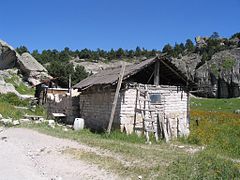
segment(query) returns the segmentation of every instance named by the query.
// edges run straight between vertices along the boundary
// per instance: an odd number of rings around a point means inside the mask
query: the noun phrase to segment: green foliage
[[[218,68],[216,64],[212,64],[210,65],[211,71],[217,78],[219,75],[219,66]]]
[[[182,158],[181,158],[173,163],[168,167],[168,175],[169,179],[191,179],[189,180],[202,179],[236,179],[240,178],[240,176],[239,167],[233,162],[217,156],[216,153],[212,152],[207,152],[205,151],[198,154],[195,156],[190,156]]]
[[[128,135],[117,130],[114,131],[109,134],[105,133],[101,134],[101,137],[104,138],[109,139],[122,141],[126,142],[135,143],[143,143],[145,142],[145,138],[141,136],[137,136],[139,135],[133,133],[133,134]]]
[[[19,99],[19,98],[16,94],[12,93],[8,93],[6,94],[0,94],[0,102],[5,102],[15,106],[28,106],[30,102],[28,101],[30,100],[24,99],[26,100]]]
[[[136,57],[142,57],[144,56],[149,58],[152,57],[157,56],[155,55],[159,52],[156,50],[150,50],[142,49],[138,47],[134,50],[125,50],[121,48],[117,49],[118,50],[111,49],[110,51],[106,51],[98,48],[96,51],[91,50],[86,48],[85,49],[73,51],[67,47],[63,49],[65,50],[59,51],[55,49],[51,50],[43,50],[42,53],[39,53],[38,50],[33,50],[32,54],[40,63],[44,64],[50,62],[54,62],[54,61],[62,63],[64,62],[68,62],[71,58],[75,58],[84,59],[90,61],[94,60],[95,61],[101,60],[104,59],[108,61],[110,61],[116,59],[121,59],[123,60]]]
[[[240,32],[233,34],[230,39],[232,39],[236,38],[240,39]]]
[[[5,80],[4,78],[5,82],[10,83],[15,87],[16,91],[20,93],[21,94],[28,94],[33,95],[35,90],[34,89],[34,88],[29,87],[22,82],[18,76],[14,75],[9,78],[5,78]]]
[[[176,43],[173,50],[172,55],[173,57],[177,57],[181,54],[183,54],[184,50],[185,49],[183,44],[178,44]]]
[[[163,47],[162,52],[162,53],[166,53],[170,56],[173,55],[173,47],[169,44],[167,44]]]
[[[7,93],[9,94],[0,94],[0,114],[1,114],[6,118],[11,117],[9,118],[17,119],[24,118],[22,117],[26,114],[31,114],[38,115],[46,117],[46,112],[45,108],[41,106],[37,106],[36,108],[28,109],[28,108],[30,104],[30,100],[27,99],[23,100],[18,98],[17,95],[16,95],[12,93]],[[27,109],[19,109],[14,107],[17,106],[25,107]]]
[[[212,39],[216,39],[220,38],[219,33],[217,32],[213,32],[213,34],[209,37]]]
[[[20,55],[21,55],[26,52],[28,52],[29,54],[29,52],[26,46],[19,46],[21,47],[17,47],[16,50]]]
[[[230,57],[226,57],[226,59],[225,57],[222,65],[223,69],[227,70],[231,70],[234,66],[236,62],[236,60],[234,58]]]
[[[73,74],[72,75],[72,84],[74,85],[76,84],[87,77],[88,75],[89,77],[89,73],[87,72],[86,71],[84,67],[84,66],[77,65],[75,68],[75,70]]]
[[[215,151],[215,152],[224,156],[235,157],[240,158],[240,115],[232,113],[240,106],[240,99],[196,99],[192,98],[191,101],[191,130],[190,128],[191,133],[188,138],[188,142],[196,144],[204,145],[208,145],[208,149]],[[198,124],[194,121],[198,120]]]
[[[185,44],[185,48],[186,48],[188,52],[194,52],[195,51],[195,47],[193,43],[190,39],[187,39]]]
[[[222,112],[227,112],[231,113],[233,112],[240,107],[240,99],[236,98],[228,99],[224,99],[206,98],[191,98],[191,110],[204,111]]]
[[[62,63],[54,61],[49,64],[51,65],[47,67],[49,74],[53,76],[53,77],[57,77],[58,85],[62,86],[60,87],[66,87],[67,89],[69,80],[69,75],[73,76],[72,77],[72,85],[74,85],[82,80],[88,76],[90,74],[88,74],[83,66],[76,66],[76,68],[75,69],[72,63]]]

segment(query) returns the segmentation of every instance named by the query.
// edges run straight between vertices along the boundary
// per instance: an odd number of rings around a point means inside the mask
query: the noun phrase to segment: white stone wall
[[[164,115],[163,113],[164,119],[166,119],[169,121],[171,130],[170,129],[171,137],[183,136],[187,136],[189,133],[189,123],[187,119],[187,93],[186,93],[183,91],[171,90],[163,89],[162,92],[162,96],[164,96],[163,102],[164,106]]]
[[[127,133],[131,133],[133,132],[134,122],[135,111],[136,93],[137,93],[136,89],[128,89],[121,93],[121,100],[120,117],[120,127],[121,131],[126,131]]]
[[[156,114],[153,114],[156,119],[158,114],[170,123],[170,128],[169,132],[171,137],[175,137],[183,135],[188,135],[189,131],[189,125],[187,121],[187,94],[183,91],[178,90],[177,87],[171,86],[155,86],[149,85],[148,87],[150,92],[159,92],[161,95],[161,104],[151,105],[158,110]],[[114,90],[107,89],[109,90],[93,91],[95,90],[84,92],[80,95],[80,112],[81,116],[85,119],[85,123],[87,127],[98,130],[99,129],[107,129],[113,101],[115,93]],[[135,115],[137,89],[133,86],[121,91],[118,101],[113,124],[113,128],[117,128],[128,133],[132,133],[134,131],[134,127],[139,129],[143,127],[143,122],[141,112],[137,111]],[[138,107],[139,109],[139,102]]]

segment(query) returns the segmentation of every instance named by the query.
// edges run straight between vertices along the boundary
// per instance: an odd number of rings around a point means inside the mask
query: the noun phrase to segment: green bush
[[[9,93],[5,94],[0,94],[0,102],[3,102],[8,103],[15,106],[28,106],[30,102],[28,99],[22,100],[15,94],[13,93]]]

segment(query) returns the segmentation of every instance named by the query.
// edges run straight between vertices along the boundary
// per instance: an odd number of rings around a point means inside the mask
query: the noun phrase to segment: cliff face
[[[234,48],[234,49],[222,51],[217,53],[213,55],[211,59],[199,67],[197,66],[201,61],[201,57],[197,54],[192,54],[184,56],[180,59],[173,59],[172,62],[183,72],[192,80],[197,84],[196,88],[200,91],[196,94],[204,97],[231,98],[232,97],[240,97],[240,48]]]

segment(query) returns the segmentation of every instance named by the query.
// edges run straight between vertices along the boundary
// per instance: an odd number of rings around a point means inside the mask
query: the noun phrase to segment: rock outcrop
[[[14,67],[18,59],[18,55],[14,49],[14,48],[9,45],[5,42],[1,40],[0,41],[0,70],[12,68]]]
[[[18,62],[20,70],[25,77],[25,78],[30,84],[35,85],[39,83],[43,80],[46,79],[51,78],[50,74],[49,76],[46,69],[30,54],[28,53],[24,53],[19,57],[19,61]]]
[[[171,62],[177,67],[178,67],[178,69],[182,72],[190,79],[194,81],[195,73],[196,73],[196,69],[198,65],[201,61],[201,57],[202,58],[199,54],[193,53],[182,57],[183,58],[173,58]]]
[[[206,63],[196,70],[195,79],[194,79],[197,84],[198,84],[199,88],[203,90],[204,94],[202,93],[200,94],[210,97],[226,98],[239,97],[240,95],[240,48],[234,48],[236,49],[222,51],[215,54],[213,56],[210,61],[206,62]]]
[[[234,48],[234,49],[222,51],[217,53],[212,56],[211,60],[207,61],[203,65],[199,66],[201,63],[201,56],[197,54],[191,54],[184,56],[180,59],[173,59],[172,62],[190,79],[196,83],[196,87],[194,88],[198,90],[197,95],[205,97],[227,98],[238,97],[240,96],[240,48]]]
[[[39,83],[43,80],[50,78],[52,78],[48,73],[46,69],[30,54],[28,53],[24,53],[20,56],[15,50],[15,49],[2,40],[0,40],[0,94],[5,93],[14,93],[19,96],[22,96],[16,90],[13,84],[6,82],[6,79],[10,79],[14,77],[11,76],[19,77],[20,81],[24,81],[29,83],[25,83],[26,85],[28,84],[35,85]],[[14,71],[14,73],[9,71]]]
[[[85,68],[87,72],[94,74],[98,73],[100,71],[108,68],[112,68],[116,67],[121,66],[121,61],[115,61],[107,63],[101,62],[102,61],[97,62],[93,62],[81,61],[73,59],[73,60],[69,61],[75,66],[80,65],[80,66],[84,66],[84,68]],[[127,65],[132,63],[128,63],[127,61]]]
[[[18,93],[13,85],[13,84],[5,82],[5,79],[7,79],[11,78],[12,75],[10,74],[15,72],[11,71],[10,73],[9,70],[0,70],[0,94],[13,93],[19,96],[21,95]]]

